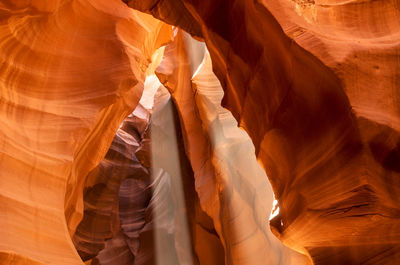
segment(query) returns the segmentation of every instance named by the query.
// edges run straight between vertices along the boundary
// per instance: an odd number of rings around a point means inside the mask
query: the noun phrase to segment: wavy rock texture
[[[200,0],[29,0],[5,0],[0,2],[0,264],[82,264],[82,259],[88,264],[293,264],[400,264],[400,202],[398,197],[400,184],[400,108],[399,5],[397,0],[362,1],[354,0]],[[184,30],[205,43],[212,59],[212,66],[204,47],[177,30],[156,75],[171,94],[171,98],[153,75],[163,51],[154,52],[172,39],[172,28],[148,14]],[[272,202],[272,193],[265,172],[279,202],[280,214],[269,222],[275,238],[267,225]],[[144,93],[145,77],[154,86]],[[154,99],[155,103],[150,121],[151,106]]]
[[[148,16],[135,12],[119,1],[95,1],[76,0],[72,1],[1,1],[0,6],[1,21],[0,32],[1,37],[0,46],[1,61],[0,82],[1,91],[0,130],[0,214],[0,250],[5,258],[1,264],[82,264],[71,238],[82,216],[83,210],[82,196],[86,176],[103,158],[122,120],[133,110],[141,96],[146,69],[154,50],[170,39],[170,27]]]
[[[309,1],[309,3],[301,3],[307,1],[272,1],[264,0],[263,2],[272,12],[286,33],[298,43],[316,56],[336,73],[343,82],[346,93],[357,116],[361,116],[378,123],[386,125],[398,131],[400,130],[399,107],[399,93],[398,89],[399,75],[400,22],[398,18],[400,14],[398,1]]]
[[[137,158],[135,154],[142,144],[144,131],[143,124],[148,124],[149,116],[144,114],[145,120],[131,114],[117,132],[105,157],[96,168],[91,171],[86,179],[84,197],[85,207],[83,219],[79,224],[73,238],[74,243],[82,260],[86,261],[95,257],[102,251],[97,259],[102,260],[101,264],[106,264],[107,257],[106,252],[118,237],[120,243],[118,251],[126,254],[115,255],[120,258],[128,256],[131,264],[135,255],[138,251],[138,243],[139,233],[145,224],[144,212],[148,206],[151,196],[149,191],[150,179],[149,169],[143,166]],[[110,260],[115,264],[123,264],[128,262],[119,260],[114,257]],[[142,113],[147,111],[142,108]]]
[[[168,205],[173,205],[170,176],[164,171],[156,177],[152,179],[148,163],[151,155],[148,144],[150,133],[150,119],[149,112],[139,104],[135,111],[125,120],[115,136],[110,148],[104,160],[88,176],[86,186],[88,191],[84,193],[85,208],[84,217],[80,223],[74,237],[74,243],[83,261],[90,261],[92,265],[97,264],[156,264],[156,249],[155,234],[159,236],[159,240],[164,244],[164,250],[171,262],[165,264],[178,264],[174,237],[175,233],[174,224],[174,209]]]
[[[155,89],[159,90],[155,96],[154,108],[150,111],[141,105],[149,101],[142,98],[139,105],[131,115],[126,118],[114,138],[110,148],[105,157],[96,168],[91,171],[86,179],[84,196],[85,208],[83,219],[79,224],[73,239],[75,245],[83,261],[92,264],[157,264],[162,265],[191,264],[223,264],[224,251],[214,229],[211,219],[201,210],[197,194],[194,188],[193,172],[187,159],[181,139],[179,121],[167,90],[158,82],[150,82],[146,81],[144,95],[150,97]]]
[[[238,121],[240,126],[248,132],[256,148],[256,155],[267,172],[279,202],[281,215],[273,222],[279,238],[292,248],[311,254],[314,264],[399,264],[398,250],[400,237],[398,198],[392,194],[398,194],[398,167],[400,163],[398,117],[399,98],[398,7],[397,1],[240,1],[206,1],[182,0],[185,11],[190,13],[195,20],[177,25],[190,32],[189,24],[198,24],[211,55],[214,71],[226,92],[222,104],[229,109]],[[161,13],[152,12],[157,8],[153,6],[148,12],[165,21],[176,21],[180,11],[175,13],[172,8]],[[163,6],[168,6],[171,1],[161,1]],[[130,1],[130,5],[135,7],[135,1]]]
[[[199,195],[202,207],[211,216],[225,250],[225,264],[308,264],[307,258],[286,248],[272,235],[268,225],[268,218],[271,211],[273,193],[263,169],[258,163],[254,154],[254,148],[247,134],[237,127],[237,123],[229,112],[220,106],[223,92],[218,80],[212,72],[211,60],[207,57],[196,72],[193,83],[191,82],[192,70],[191,64],[196,64],[196,56],[190,56],[190,47],[196,43],[179,30],[173,43],[166,47],[164,58],[156,72],[163,84],[169,89],[178,109],[183,127],[183,135],[187,153],[195,173],[196,189]]]

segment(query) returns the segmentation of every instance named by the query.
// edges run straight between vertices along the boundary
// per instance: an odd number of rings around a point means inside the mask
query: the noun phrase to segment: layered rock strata
[[[395,1],[240,1],[206,1],[182,0],[180,4],[195,20],[175,25],[190,32],[189,24],[197,24],[202,30],[201,36],[205,41],[213,62],[213,69],[224,89],[223,105],[230,110],[242,128],[246,130],[254,143],[256,155],[267,173],[279,202],[281,215],[273,222],[281,240],[294,249],[310,254],[315,264],[397,264],[400,226],[397,222],[399,211],[397,195],[400,158],[399,151],[398,113],[398,20],[398,9]],[[165,21],[175,21],[179,14],[172,8],[161,13],[154,12],[155,8],[144,10]],[[161,1],[163,6],[169,6],[172,1]],[[128,4],[137,9],[135,0]],[[155,6],[162,4],[153,1]]]
[[[83,190],[86,177],[105,155],[118,127],[126,116],[131,113],[141,97],[147,66],[155,49],[168,41],[170,37],[169,27],[151,17],[132,10],[119,1],[89,1],[82,0],[60,1],[41,1],[1,1],[0,6],[0,48],[1,60],[0,83],[0,146],[0,227],[0,251],[5,258],[1,264],[82,264],[81,260],[72,242],[71,238],[83,214]]]
[[[396,264],[400,263],[399,183],[400,171],[399,60],[399,10],[397,1],[216,0],[168,0],[122,1],[116,0],[8,1],[0,2],[0,101],[0,260],[2,264],[82,264],[81,256],[88,264],[153,264],[161,260],[167,264],[333,264]],[[157,71],[158,77],[172,95],[177,111],[163,88],[158,91],[153,131],[143,134],[148,120],[129,129],[129,118],[115,135],[122,121],[135,109],[141,97],[146,76],[152,75],[158,63],[151,55],[172,38],[171,26],[128,7],[123,3],[185,30],[198,40],[204,41],[212,59],[213,76],[209,57],[199,64],[207,54],[201,45],[178,33],[174,43],[168,46],[164,60]],[[270,222],[274,233],[285,245],[278,241],[268,228],[268,218],[272,201],[272,191],[264,173],[256,162],[256,157],[267,174],[280,205],[280,214]],[[167,256],[160,256],[160,246],[166,246]]]

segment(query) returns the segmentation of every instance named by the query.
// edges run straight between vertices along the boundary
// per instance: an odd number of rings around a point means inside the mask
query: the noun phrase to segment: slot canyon
[[[0,0],[0,265],[366,265],[400,265],[400,0]]]

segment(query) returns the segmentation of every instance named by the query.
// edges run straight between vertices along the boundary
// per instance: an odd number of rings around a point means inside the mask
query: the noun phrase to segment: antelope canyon
[[[0,265],[289,265],[400,265],[400,2],[396,0],[0,0]]]

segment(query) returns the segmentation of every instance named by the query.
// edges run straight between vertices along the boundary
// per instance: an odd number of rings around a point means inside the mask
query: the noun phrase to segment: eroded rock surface
[[[394,1],[245,1],[206,1],[182,0],[183,5],[199,25],[213,61],[213,69],[225,91],[223,102],[250,136],[255,146],[257,156],[267,173],[279,202],[281,213],[277,222],[280,239],[294,249],[310,253],[315,264],[358,264],[363,263],[398,264],[397,250],[399,246],[398,199],[391,194],[398,194],[399,135],[398,128],[398,66],[398,7]],[[179,14],[171,10],[162,14],[154,13],[151,9],[147,11],[165,21],[173,21]],[[186,22],[178,26],[189,31]]]
[[[163,264],[322,264],[400,264],[399,180],[400,174],[400,114],[399,5],[396,0],[358,1],[258,0],[254,1],[202,0],[116,0],[4,1],[0,3],[0,215],[0,264],[82,264],[82,259],[88,264],[154,264],[162,260]],[[153,103],[153,97],[143,92],[145,79],[157,81],[153,73],[159,62],[161,51],[154,52],[173,38],[172,27],[164,22],[178,27],[174,42],[165,47],[165,56],[156,73],[162,84],[157,86],[154,112],[138,103],[141,98]],[[270,232],[268,218],[272,202],[272,188],[279,202],[280,214],[270,222],[274,235]],[[182,29],[204,43],[208,50],[184,34]],[[131,115],[121,124],[135,108],[139,116]],[[160,246],[166,255],[160,259]]]
[[[44,264],[82,264],[81,260],[70,238],[81,219],[83,211],[83,190],[86,177],[105,155],[118,127],[126,116],[131,113],[141,97],[146,70],[154,50],[170,39],[170,27],[151,17],[132,10],[120,1],[86,1],[82,0],[60,1],[40,1],[1,1],[0,6],[0,48],[1,60],[0,83],[0,146],[0,227],[0,251],[9,257],[2,264],[28,264],[32,261]]]
[[[178,30],[174,42],[166,47],[164,58],[156,72],[162,82],[169,90],[177,106],[183,126],[183,135],[187,153],[195,173],[196,189],[200,197],[201,206],[213,220],[217,232],[225,250],[225,264],[308,264],[307,258],[285,247],[274,237],[269,229],[268,220],[272,204],[272,190],[262,169],[257,162],[252,145],[246,133],[237,128],[237,124],[231,114],[220,106],[223,92],[218,80],[212,72],[210,58],[206,57],[196,71],[192,81],[192,75],[196,67],[191,67],[191,64],[196,64],[196,56],[191,54],[191,45],[195,45],[195,41]]]

